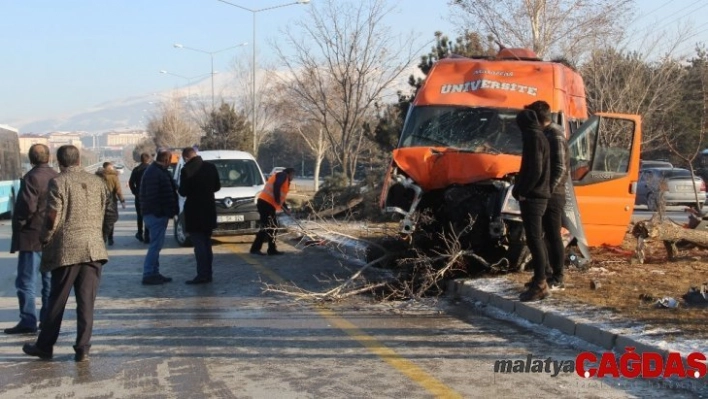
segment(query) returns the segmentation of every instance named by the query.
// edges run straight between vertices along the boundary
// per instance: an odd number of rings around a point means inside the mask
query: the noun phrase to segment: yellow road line
[[[371,352],[435,396],[441,398],[463,398],[460,394],[423,370],[412,362],[404,358],[393,350],[387,347],[375,338],[368,334],[352,323],[337,315],[333,311],[322,306],[316,306],[315,309],[321,317],[344,332]],[[266,276],[278,285],[287,281],[257,260],[242,256],[237,246],[229,243],[226,247],[257,270],[261,274]]]

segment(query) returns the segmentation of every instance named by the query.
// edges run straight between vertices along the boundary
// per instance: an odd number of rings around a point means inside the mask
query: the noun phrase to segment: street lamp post
[[[174,44],[173,47],[181,49],[186,49],[210,55],[211,63],[211,87],[212,107],[213,110],[215,105],[214,102],[214,55],[219,53],[239,47],[245,46],[249,43],[244,42],[234,46],[215,51],[207,51],[190,47],[177,43]]]
[[[252,9],[242,6],[223,0],[217,0],[223,3],[251,12],[253,16],[253,25],[252,64],[252,122],[253,144],[253,152],[254,156],[257,156],[256,116],[256,109],[257,105],[256,94],[256,14],[260,12],[292,5],[303,5],[308,4],[311,0],[298,0],[294,2],[258,9]]]

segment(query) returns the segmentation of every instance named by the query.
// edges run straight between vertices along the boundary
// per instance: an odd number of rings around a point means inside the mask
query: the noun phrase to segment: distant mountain
[[[19,129],[20,133],[44,133],[54,131],[83,131],[94,134],[125,129],[143,129],[151,115],[157,110],[156,106],[163,100],[172,97],[177,92],[181,95],[187,96],[198,101],[211,101],[211,78],[208,77],[191,85],[159,93],[151,93],[108,102],[66,116],[33,120],[25,120],[7,121],[6,123]],[[235,98],[238,91],[247,85],[237,84],[235,74],[231,73],[222,73],[214,75],[214,83],[217,101],[222,97]],[[400,80],[385,97],[391,102],[395,102],[395,94],[397,90],[408,90],[407,79],[411,73],[407,72],[401,75]],[[411,67],[411,72],[418,69]]]

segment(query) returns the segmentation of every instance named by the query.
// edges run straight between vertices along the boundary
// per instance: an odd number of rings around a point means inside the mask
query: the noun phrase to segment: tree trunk
[[[314,172],[314,186],[315,192],[319,192],[319,179],[321,166],[323,159],[323,158],[318,155],[316,158]]]
[[[663,241],[667,252],[667,256],[669,260],[675,259],[677,255],[676,242],[683,241],[704,248],[708,248],[708,231],[700,229],[686,228],[671,221],[660,221],[656,216],[649,220],[636,223],[632,231],[633,236],[639,239],[637,251],[639,260],[643,263],[643,241],[648,238]]]

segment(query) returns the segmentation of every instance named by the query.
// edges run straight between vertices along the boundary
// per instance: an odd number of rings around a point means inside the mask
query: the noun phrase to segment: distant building
[[[87,133],[81,136],[81,140],[84,148],[89,149],[96,149],[107,146],[106,138],[105,134],[91,134]]]
[[[44,135],[34,134],[23,134],[18,137],[19,139],[20,153],[26,157],[28,153],[31,146],[35,144],[43,144],[49,146],[48,137]]]
[[[48,146],[53,150],[58,148],[63,145],[75,145],[80,151],[82,148],[81,134],[73,132],[53,132],[46,135],[48,142]]]
[[[135,145],[137,144],[148,136],[146,132],[140,131],[132,131],[128,132],[110,132],[106,134],[106,146],[111,147],[124,147],[130,145]]]

